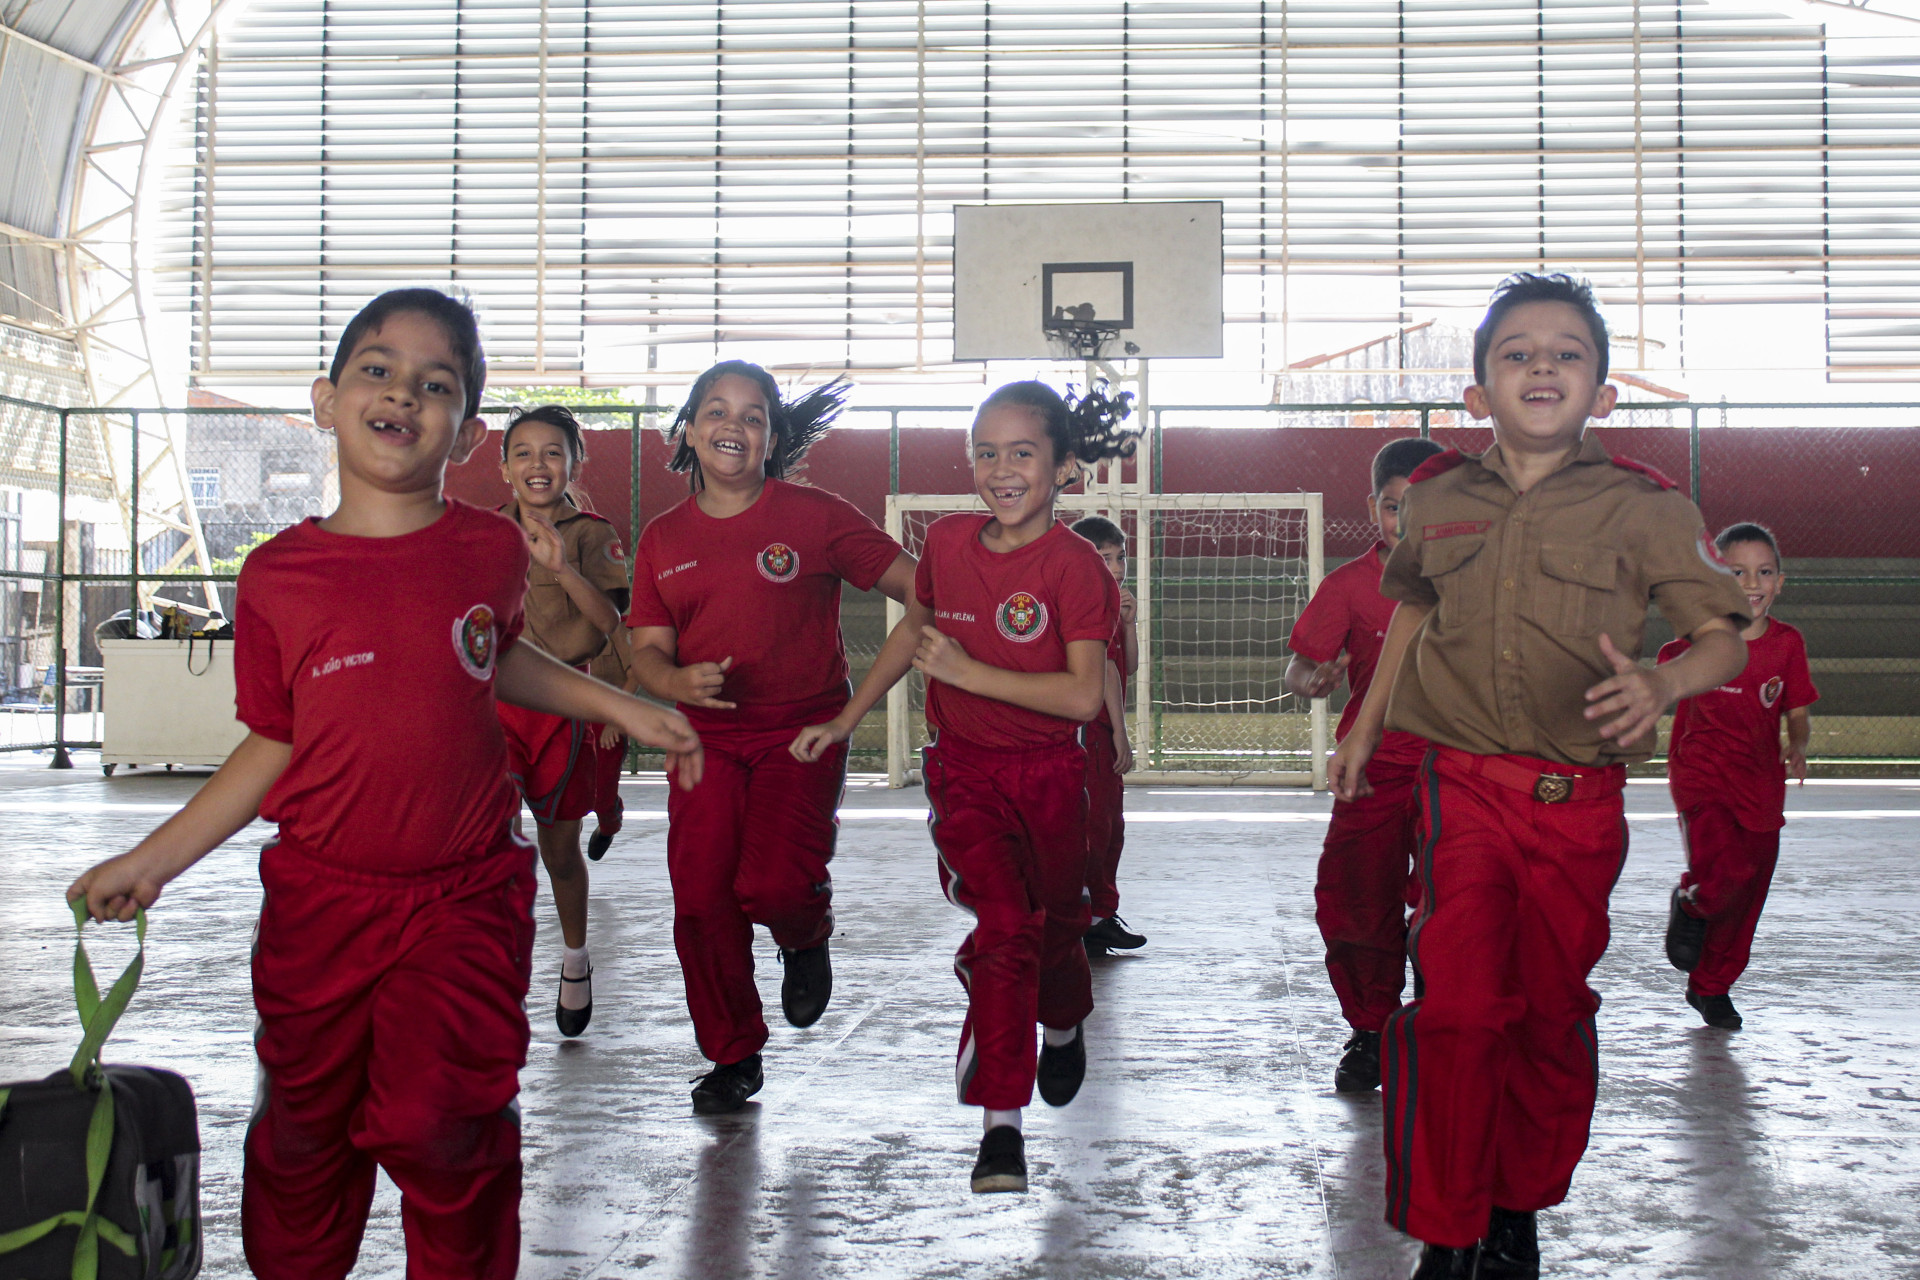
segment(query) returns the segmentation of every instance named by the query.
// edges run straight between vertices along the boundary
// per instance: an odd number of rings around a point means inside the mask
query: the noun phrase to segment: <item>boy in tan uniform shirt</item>
[[[1344,799],[1362,793],[1366,763],[1386,728],[1416,734],[1435,744],[1422,767],[1419,872],[1424,897],[1408,943],[1422,994],[1389,1018],[1382,1047],[1389,1222],[1426,1242],[1414,1277],[1536,1277],[1540,1268],[1533,1212],[1563,1201],[1587,1140],[1597,1087],[1596,995],[1585,982],[1609,942],[1607,902],[1627,851],[1622,798],[1627,763],[1649,756],[1656,718],[1676,701],[1734,678],[1745,664],[1746,599],[1707,539],[1698,509],[1652,469],[1612,456],[1583,428],[1612,410],[1605,330],[1589,289],[1565,276],[1516,275],[1503,283],[1475,337],[1476,384],[1464,394],[1470,413],[1493,422],[1496,444],[1478,458],[1448,451],[1418,469],[1401,508],[1402,538],[1385,568],[1381,591],[1398,601],[1372,689],[1330,768],[1330,786]],[[1637,664],[1650,599],[1691,647],[1683,660],[1650,670]]]

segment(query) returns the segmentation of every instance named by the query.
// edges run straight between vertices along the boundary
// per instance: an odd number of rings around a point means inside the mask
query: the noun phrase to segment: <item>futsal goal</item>
[[[1287,636],[1323,574],[1322,495],[1241,493],[1165,495],[1105,492],[1059,497],[1055,511],[1068,523],[1093,513],[1115,521],[1128,536],[1128,588],[1136,596],[1140,662],[1127,694],[1136,764],[1129,781],[1204,784],[1264,783],[1325,788],[1328,737],[1326,701],[1300,699],[1284,690]],[[924,679],[915,671],[890,692],[886,710],[888,777],[894,787],[918,780],[918,750],[925,742]],[[915,557],[922,553],[926,528],[951,512],[985,510],[976,495],[905,495],[887,497],[886,528]],[[888,602],[888,629],[903,617],[903,606]]]

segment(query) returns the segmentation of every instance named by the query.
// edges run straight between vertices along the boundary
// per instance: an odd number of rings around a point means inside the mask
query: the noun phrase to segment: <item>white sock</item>
[[[585,946],[576,949],[563,946],[563,975],[572,978],[582,978],[587,976],[591,969],[589,949]]]
[[[996,1127],[1009,1126],[1018,1131],[1022,1128],[1022,1109],[1017,1108],[1009,1110],[984,1109],[984,1131],[990,1131]]]
[[[1095,917],[1090,921],[1089,928],[1096,927],[1102,924],[1106,921],[1107,917]]]
[[[1077,1027],[1062,1029],[1043,1027],[1043,1035],[1044,1043],[1051,1047],[1061,1047],[1071,1044],[1078,1034],[1079,1028]]]

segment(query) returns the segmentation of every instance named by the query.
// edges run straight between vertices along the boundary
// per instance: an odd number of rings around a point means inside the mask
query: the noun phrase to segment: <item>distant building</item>
[[[187,476],[211,559],[230,559],[259,533],[269,534],[331,509],[338,501],[338,471],[333,439],[308,420],[264,412],[238,401],[194,388],[188,403],[195,410],[224,409],[232,413],[197,413],[188,417],[184,436]]]

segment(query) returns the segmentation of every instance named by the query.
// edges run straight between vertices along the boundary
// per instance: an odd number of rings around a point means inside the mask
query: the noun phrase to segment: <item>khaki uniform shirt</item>
[[[572,666],[593,660],[610,647],[608,636],[582,615],[556,575],[536,563],[530,565],[525,603],[525,636],[544,652]],[[617,529],[607,520],[574,509],[570,504],[562,507],[555,524],[561,535],[567,561],[584,579],[606,592],[625,591],[631,588],[630,571]],[[501,513],[518,520],[517,502],[503,507]]]
[[[1525,494],[1516,490],[1498,444],[1479,457],[1442,455],[1451,465],[1412,485],[1400,506],[1403,536],[1384,570],[1381,591],[1388,597],[1432,609],[1393,685],[1385,726],[1476,754],[1520,754],[1571,765],[1598,766],[1645,759],[1653,752],[1653,734],[1624,749],[1598,735],[1601,722],[1584,719],[1585,690],[1615,674],[1598,645],[1604,631],[1623,654],[1639,657],[1649,599],[1682,637],[1717,616],[1749,622],[1746,595],[1715,552],[1695,504],[1633,462],[1615,462],[1590,430],[1577,451]]]

